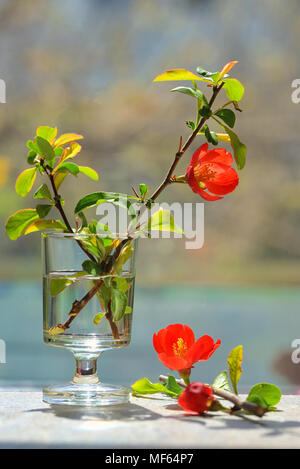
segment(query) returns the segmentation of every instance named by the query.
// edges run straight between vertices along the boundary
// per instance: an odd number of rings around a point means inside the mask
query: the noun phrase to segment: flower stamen
[[[173,351],[176,356],[184,358],[186,355],[188,347],[187,348],[187,343],[180,337],[173,345]]]
[[[213,180],[215,177],[216,173],[217,172],[212,169],[213,165],[209,164],[203,165],[198,164],[194,169],[194,174],[198,182],[200,181],[203,182]]]

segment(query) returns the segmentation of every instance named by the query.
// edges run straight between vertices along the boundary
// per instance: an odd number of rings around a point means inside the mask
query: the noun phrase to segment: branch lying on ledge
[[[228,391],[221,389],[214,388],[213,386],[210,386],[213,392],[213,394],[235,404],[231,410],[232,412],[237,411],[242,409],[246,410],[259,417],[261,417],[267,412],[266,408],[251,402],[244,401],[238,396]],[[176,381],[184,390],[187,386],[182,379],[176,379]],[[166,376],[160,374],[159,379],[162,383],[166,383],[168,379]]]

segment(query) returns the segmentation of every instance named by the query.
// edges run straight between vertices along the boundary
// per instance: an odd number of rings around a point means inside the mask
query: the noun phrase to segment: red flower
[[[178,404],[186,411],[196,412],[201,414],[208,410],[215,399],[211,388],[199,382],[195,382],[188,385],[184,392],[179,396],[178,400]]]
[[[231,167],[233,163],[232,155],[223,148],[216,148],[208,151],[208,144],[206,143],[195,151],[191,159],[191,161],[186,173],[185,177],[192,190],[206,200],[211,201],[222,199],[219,195],[224,195],[234,190],[238,184],[239,179],[237,172]],[[206,192],[205,188],[212,193]]]
[[[211,337],[207,335],[204,335],[195,342],[194,334],[191,328],[186,325],[178,324],[174,324],[166,327],[153,336],[153,344],[155,349],[158,354],[158,358],[164,365],[170,369],[179,371],[184,370],[190,370],[193,364],[199,361],[208,359],[215,351],[219,346],[221,342],[219,338],[215,344]]]

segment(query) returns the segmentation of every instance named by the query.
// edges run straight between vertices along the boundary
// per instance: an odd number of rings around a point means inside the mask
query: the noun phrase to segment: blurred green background
[[[248,345],[253,352],[252,372],[273,377],[276,355],[289,348],[300,327],[297,315],[300,259],[300,197],[299,133],[300,105],[291,103],[292,81],[299,77],[300,5],[298,0],[180,0],[42,0],[0,0],[0,76],[7,85],[7,104],[0,104],[0,214],[2,227],[8,216],[19,208],[31,207],[30,197],[23,200],[15,194],[13,186],[18,173],[26,167],[26,141],[33,136],[37,125],[58,126],[60,133],[74,131],[84,135],[81,164],[93,166],[100,174],[100,182],[92,182],[83,176],[75,184],[71,177],[66,179],[63,196],[68,202],[66,209],[70,215],[77,200],[86,193],[101,190],[131,192],[131,186],[144,182],[154,189],[168,168],[177,148],[180,135],[189,136],[185,121],[194,117],[194,101],[187,96],[168,92],[173,83],[152,84],[153,77],[170,68],[186,68],[194,71],[198,65],[210,70],[218,70],[229,60],[240,60],[233,73],[246,87],[236,130],[249,149],[246,167],[240,174],[240,186],[221,201],[205,204],[205,246],[199,250],[185,250],[183,240],[141,241],[138,265],[138,286],[155,300],[155,314],[151,323],[154,331],[160,326],[161,308],[167,310],[162,326],[170,322],[189,322],[188,315],[172,314],[173,307],[160,304],[157,294],[164,284],[181,291],[188,309],[191,305],[187,292],[190,287],[199,299],[200,330],[206,332],[205,322],[210,300],[202,302],[206,286],[216,292],[227,286],[232,300],[238,295],[239,303],[234,307],[239,319],[234,319],[226,349],[239,343],[252,311],[258,315],[254,324],[260,330],[260,321],[269,339]],[[19,303],[15,301],[11,314],[16,316],[18,307],[27,292],[20,287],[26,281],[39,281],[41,272],[39,234],[31,235],[14,242],[8,240],[3,228],[0,233],[1,251],[0,277],[2,281],[1,325],[9,336],[14,336],[14,324],[8,310],[14,285],[18,287]],[[178,185],[167,190],[161,201],[202,202],[187,186]],[[226,336],[225,321],[221,308],[231,308],[222,301],[217,302],[209,318],[218,337]],[[0,373],[11,380],[25,377],[9,364],[9,360]],[[258,350],[272,350],[262,365],[261,374],[257,369]],[[181,163],[178,174],[183,174],[192,153],[192,148]],[[136,327],[142,327],[142,313],[137,310]],[[194,296],[193,311],[196,319],[197,302]],[[293,319],[288,324],[285,316],[287,311]],[[40,305],[33,310],[40,315]],[[220,363],[224,363],[224,355],[220,354]],[[144,300],[140,295],[140,310]],[[149,335],[149,361],[151,343]]]

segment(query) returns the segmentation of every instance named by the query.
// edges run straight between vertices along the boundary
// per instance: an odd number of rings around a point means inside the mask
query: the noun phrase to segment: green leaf
[[[49,213],[53,206],[54,205],[44,204],[38,204],[36,207],[37,212],[40,218],[45,218],[48,214]]]
[[[236,117],[234,112],[232,110],[228,109],[223,109],[221,110],[216,112],[215,115],[216,115],[222,119],[230,128],[233,128],[235,124]]]
[[[238,80],[233,78],[229,78],[229,79],[224,80],[224,86],[223,86],[226,91],[228,98],[232,101],[239,101],[242,99],[244,92],[244,87]]]
[[[98,173],[90,167],[78,166],[79,170],[79,172],[85,175],[91,179],[97,181],[99,178]]]
[[[33,150],[30,150],[27,155],[27,160],[28,164],[33,165],[35,164],[36,160],[37,153]]]
[[[30,140],[28,141],[27,141],[26,145],[28,148],[36,153],[39,153],[39,149],[37,143],[34,141]]]
[[[35,232],[49,230],[62,231],[66,231],[67,229],[64,223],[58,220],[50,219],[48,220],[39,220],[35,221],[28,226],[24,233],[26,235]]]
[[[147,194],[149,190],[147,185],[143,183],[142,183],[139,185],[140,195],[143,200],[144,198]]]
[[[206,82],[211,83],[212,79],[207,79],[197,75],[185,69],[172,69],[174,70],[169,70],[156,77],[153,81],[153,82],[164,81],[179,81],[183,80],[198,81],[202,81]]]
[[[240,170],[244,168],[246,160],[247,149],[245,145],[241,142],[236,134],[228,127],[215,118],[214,119],[220,124],[218,125],[222,126],[229,136],[234,153],[234,157],[238,168]]]
[[[196,125],[195,122],[191,121],[186,121],[186,125],[194,131],[196,129]]]
[[[76,207],[75,208],[75,214],[84,210],[105,202],[111,201],[112,202],[116,199],[125,194],[121,194],[110,192],[97,192],[88,195],[84,197],[78,202]]]
[[[247,150],[246,146],[241,142],[236,134],[231,130],[228,127],[224,126],[225,131],[227,132],[230,137],[232,147],[234,152],[234,156],[237,166],[240,171],[245,166]]]
[[[104,317],[106,313],[99,313],[97,314],[96,314],[93,320],[94,324],[97,325],[101,322],[102,318]]]
[[[254,385],[251,389],[247,398],[247,401],[252,402],[258,403],[257,400],[259,399],[266,403],[264,404],[259,404],[268,407],[272,407],[279,403],[281,396],[281,391],[278,386],[268,383],[261,383]]]
[[[204,128],[204,133],[208,143],[212,143],[213,145],[217,145],[218,143],[218,139],[217,135],[214,131],[210,131],[209,127],[206,125]]]
[[[167,394],[169,396],[173,397],[177,397],[177,394],[167,389],[163,384],[159,383],[153,383],[147,378],[142,378],[134,383],[131,387],[133,389],[134,395],[143,395],[161,393]]]
[[[50,282],[49,287],[51,296],[54,297],[61,293],[66,287],[70,286],[73,282],[69,279],[66,279],[59,278],[55,279],[51,279]]]
[[[247,401],[248,399],[248,401],[263,407],[268,408],[267,402],[260,396],[253,393],[252,393],[250,397],[248,395]]]
[[[196,69],[197,73],[201,76],[205,78],[211,78],[211,81],[215,81],[214,78],[215,76],[216,78],[219,74],[219,72],[210,72],[199,66]]]
[[[75,176],[80,172],[79,168],[77,164],[70,162],[65,162],[60,164],[55,168],[54,173],[63,172],[68,172]]]
[[[127,304],[128,299],[126,294],[119,290],[115,288],[111,288],[111,308],[113,316],[113,320],[115,321],[119,321],[124,316]]]
[[[125,313],[123,314],[132,314],[132,307],[128,306],[126,306]]]
[[[62,154],[64,150],[62,147],[58,147],[54,149],[55,156],[60,157],[61,157]]]
[[[217,375],[212,385],[214,387],[220,389],[224,389],[224,390],[232,392],[232,390],[229,382],[228,375],[226,370],[224,370]]]
[[[79,212],[78,215],[78,216],[81,220],[81,229],[82,229],[88,226],[87,218],[85,216],[83,212]]]
[[[50,143],[52,143],[56,137],[57,133],[57,128],[55,128],[47,126],[39,126],[36,131],[36,135],[46,140]]]
[[[154,231],[162,231],[175,232],[180,234],[184,234],[183,233],[182,229],[178,227],[175,223],[174,219],[170,211],[161,208],[157,211],[149,218],[147,228],[149,232]]]
[[[52,167],[55,159],[55,154],[53,149],[50,143],[45,139],[39,136],[36,137],[36,141],[38,148],[38,152],[41,156],[45,157],[51,167]]]
[[[87,260],[83,262],[82,265],[83,270],[89,274],[94,275],[99,275],[102,271],[100,265],[90,260]]]
[[[127,281],[124,277],[114,277],[113,276],[112,281],[113,286],[122,292],[126,292],[128,290],[129,286],[128,282]]]
[[[229,368],[229,375],[232,383],[233,389],[236,394],[238,394],[237,388],[237,384],[241,376],[242,372],[241,363],[242,365],[243,355],[243,346],[239,345],[232,350],[227,360],[227,361]]]
[[[165,386],[168,390],[172,392],[178,396],[184,391],[182,387],[177,383],[175,377],[172,375],[168,374],[168,379],[166,384],[165,385]]]
[[[127,243],[123,248],[115,263],[113,267],[113,271],[116,272],[130,259],[133,253],[133,249],[132,248],[131,243]]]
[[[102,309],[104,313],[108,312],[108,306],[111,299],[111,289],[109,286],[103,285],[97,292],[97,296],[99,299]]]
[[[10,239],[15,240],[19,237],[23,235],[30,224],[39,219],[38,212],[34,209],[23,209],[18,211],[9,217],[6,223],[6,233]]]
[[[191,88],[189,87],[179,86],[169,91],[174,92],[180,92],[198,99],[202,102],[208,105],[208,102],[205,96],[200,90]]]
[[[208,105],[204,105],[199,111],[199,113],[201,116],[206,118],[207,120],[210,116],[211,118],[212,112],[209,106]]]
[[[16,181],[15,188],[17,194],[23,197],[25,197],[30,191],[33,185],[36,178],[36,168],[34,167],[35,168],[30,168],[23,171],[18,177]]]
[[[42,184],[37,190],[34,195],[35,200],[36,199],[47,200],[51,202],[53,202],[53,200],[49,189],[47,185],[46,184]]]

